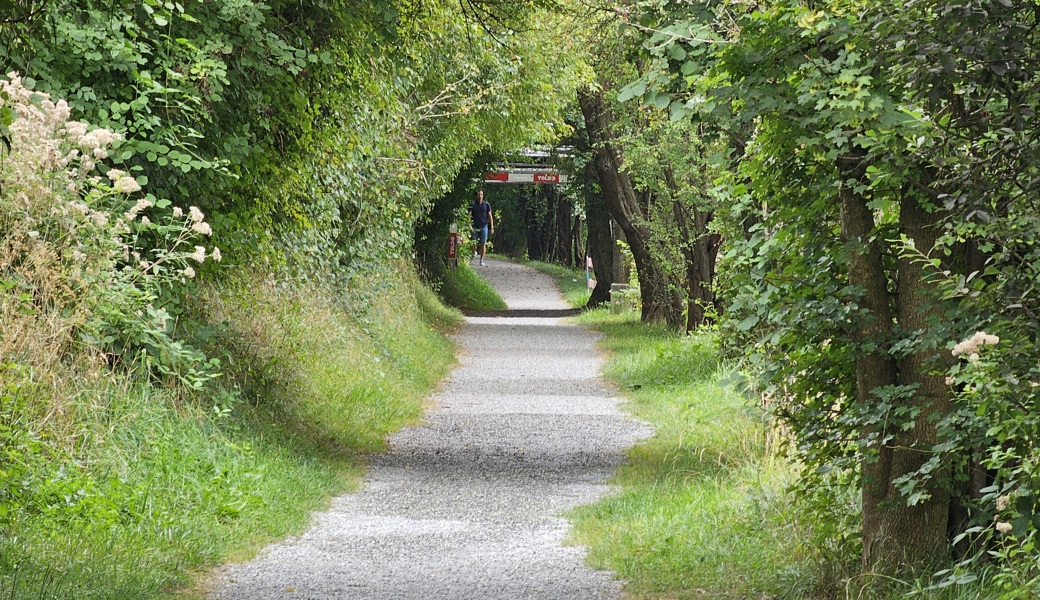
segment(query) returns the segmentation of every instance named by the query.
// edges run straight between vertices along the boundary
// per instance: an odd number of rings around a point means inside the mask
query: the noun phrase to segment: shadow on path
[[[465,316],[476,317],[493,317],[516,318],[562,318],[576,316],[582,313],[582,309],[551,309],[547,310],[529,309],[509,309],[505,310],[481,311],[464,311]]]

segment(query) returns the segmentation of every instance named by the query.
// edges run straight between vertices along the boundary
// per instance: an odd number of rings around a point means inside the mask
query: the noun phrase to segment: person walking
[[[477,250],[474,255],[474,259],[479,257],[479,266],[485,266],[484,259],[488,235],[494,233],[494,220],[491,205],[484,200],[484,190],[481,189],[476,191],[476,198],[469,208],[469,214],[471,218],[473,239],[477,242]]]

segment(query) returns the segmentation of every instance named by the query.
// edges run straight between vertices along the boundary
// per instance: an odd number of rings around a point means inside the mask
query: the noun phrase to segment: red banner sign
[[[454,259],[457,257],[458,243],[458,233],[449,233],[449,238],[448,259]]]
[[[567,175],[546,169],[541,171],[528,170],[524,171],[496,171],[485,173],[483,180],[487,183],[528,184],[562,184],[567,182]]]

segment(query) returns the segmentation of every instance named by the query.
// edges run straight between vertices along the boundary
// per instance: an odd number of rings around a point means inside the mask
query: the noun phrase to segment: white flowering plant
[[[1040,368],[1028,358],[1029,340],[1006,339],[983,331],[978,332],[954,344],[950,354],[958,360],[949,369],[945,382],[954,390],[956,401],[963,407],[959,417],[948,424],[953,432],[948,437],[959,436],[966,447],[979,455],[980,462],[990,473],[993,484],[982,489],[980,501],[992,511],[996,516],[989,534],[1011,535],[1023,543],[1036,537],[1040,523],[1040,455],[1035,448],[1035,440],[1040,428],[1037,410],[1040,406]]]
[[[69,105],[32,90],[32,81],[11,73],[0,84],[0,114],[7,115],[3,132],[6,142],[0,152],[0,319],[6,324],[0,332],[0,349],[4,356],[37,357],[40,349],[30,347],[34,340],[48,339],[51,358],[60,358],[78,344],[86,343],[109,363],[144,364],[150,372],[171,376],[196,389],[216,375],[216,363],[172,337],[172,319],[161,301],[196,276],[195,267],[221,258],[219,249],[200,245],[213,232],[200,210],[192,206],[187,212],[151,195],[141,194],[143,181],[122,170],[101,166],[122,139],[118,133],[71,120]]]

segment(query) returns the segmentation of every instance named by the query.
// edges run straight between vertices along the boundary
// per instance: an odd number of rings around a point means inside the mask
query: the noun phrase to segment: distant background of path
[[[420,426],[406,428],[391,437],[388,453],[374,458],[363,491],[335,498],[329,511],[318,514],[305,534],[268,547],[252,562],[226,567],[220,574],[212,597],[218,600],[313,599],[456,600],[520,599],[563,600],[620,598],[620,584],[609,574],[584,567],[584,549],[562,546],[569,525],[559,514],[579,504],[590,503],[609,490],[604,483],[623,459],[623,452],[649,431],[617,410],[618,400],[598,375],[602,363],[595,348],[596,334],[556,318],[510,317],[507,312],[469,318],[456,339],[460,346],[460,364],[433,398],[434,405]],[[550,278],[526,266],[489,259],[486,267],[476,267],[504,298],[511,311],[554,311],[568,309]]]

